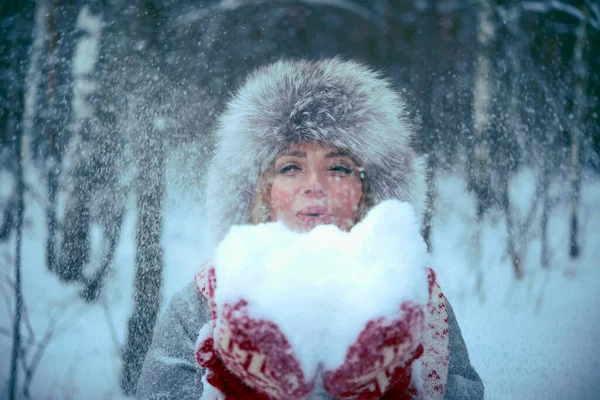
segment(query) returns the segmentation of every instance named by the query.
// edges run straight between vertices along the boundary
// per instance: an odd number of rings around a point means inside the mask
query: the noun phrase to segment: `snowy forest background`
[[[207,256],[203,250],[203,179],[213,144],[213,126],[228,94],[257,66],[282,58],[341,56],[360,59],[385,72],[405,95],[421,128],[415,146],[428,154],[429,204],[422,228],[445,292],[455,308],[473,363],[485,382],[487,398],[597,398],[600,394],[600,358],[595,344],[599,323],[600,255],[600,4],[594,0],[415,0],[411,1],[323,0],[286,1],[246,0],[179,1],[171,0],[1,0],[0,15],[0,399],[112,399],[132,395],[160,308],[188,281]]]

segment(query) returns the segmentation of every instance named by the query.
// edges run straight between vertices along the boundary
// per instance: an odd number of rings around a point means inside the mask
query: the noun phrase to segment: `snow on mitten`
[[[199,339],[196,356],[200,365],[209,364],[216,357],[230,373],[245,385],[259,393],[264,393],[268,398],[293,400],[305,398],[313,390],[313,381],[306,382],[300,364],[294,355],[290,343],[274,322],[251,318],[248,313],[248,303],[242,299],[235,304],[224,304],[219,315],[214,298],[216,283],[214,267],[206,264],[196,275],[196,285],[201,294],[207,298],[211,308],[213,332],[204,340]],[[213,371],[215,367],[207,367]],[[221,383],[217,379],[217,386]]]

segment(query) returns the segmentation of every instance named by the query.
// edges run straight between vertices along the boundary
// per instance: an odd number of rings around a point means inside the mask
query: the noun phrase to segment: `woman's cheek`
[[[290,191],[279,187],[273,184],[271,192],[271,200],[270,204],[272,220],[275,221],[281,218],[281,216],[288,214],[291,212],[293,196]]]
[[[341,186],[334,197],[338,200],[338,207],[342,208],[347,213],[353,213],[356,209],[360,200],[361,196],[361,192],[360,187],[351,183],[347,183]]]

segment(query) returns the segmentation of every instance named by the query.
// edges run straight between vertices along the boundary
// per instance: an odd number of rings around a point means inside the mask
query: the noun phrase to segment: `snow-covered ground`
[[[441,202],[435,228],[434,255],[442,286],[453,305],[474,365],[482,377],[486,387],[486,399],[600,399],[600,356],[596,340],[600,327],[598,306],[600,279],[600,181],[587,181],[583,188],[581,212],[581,258],[573,264],[568,258],[570,210],[563,201],[553,212],[548,225],[548,237],[550,252],[550,264],[547,270],[540,268],[540,218],[534,219],[530,229],[532,235],[523,263],[525,277],[520,281],[513,280],[511,260],[506,254],[506,229],[504,218],[497,222],[487,221],[483,227],[482,260],[476,267],[484,269],[483,301],[474,294],[476,272],[473,264],[468,262],[473,224],[472,200],[465,195],[463,183],[452,177],[444,177],[440,189]],[[535,185],[534,174],[527,170],[511,183],[513,202],[519,206],[522,221],[532,202]],[[564,196],[569,183],[556,180],[551,187],[551,195]]]
[[[585,180],[582,195],[582,253],[578,262],[572,263],[568,259],[569,209],[563,200],[553,211],[549,222],[550,268],[543,271],[540,265],[539,217],[532,222],[530,240],[523,262],[525,277],[517,282],[512,276],[510,260],[505,253],[505,225],[500,213],[485,219],[482,229],[481,263],[473,263],[474,200],[466,193],[464,182],[452,174],[439,177],[439,196],[433,241],[433,263],[446,294],[454,307],[474,365],[484,379],[487,399],[585,399],[600,398],[600,353],[594,344],[600,325],[597,303],[600,286],[600,180]],[[57,321],[56,333],[42,359],[33,381],[31,398],[36,399],[107,399],[122,398],[118,390],[119,348],[125,340],[127,320],[131,311],[135,253],[134,240],[135,212],[127,213],[115,260],[115,270],[106,289],[104,302],[90,306],[79,300],[76,288],[62,284],[46,269],[44,260],[45,220],[39,201],[27,196],[26,221],[23,240],[23,284],[29,319],[37,340],[41,340],[50,321]],[[184,193],[181,185],[171,185],[165,211],[164,244],[165,256],[164,304],[179,289],[193,279],[193,274],[206,257],[202,246],[203,210],[197,194]],[[14,237],[0,247],[0,389],[5,397],[9,370],[11,318],[13,304],[6,278],[13,275]],[[535,177],[531,171],[524,171],[511,184],[513,200],[524,215],[532,200]],[[557,180],[552,187],[552,195],[561,195],[568,186],[566,182]],[[482,297],[475,292],[478,267],[483,269]],[[10,189],[3,182],[0,194],[5,199]],[[27,177],[33,183],[40,183],[33,174]],[[95,231],[96,244],[100,235]]]

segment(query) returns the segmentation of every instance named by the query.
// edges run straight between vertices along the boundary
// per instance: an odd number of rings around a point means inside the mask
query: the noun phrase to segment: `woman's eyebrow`
[[[306,158],[306,154],[305,152],[297,151],[290,151],[292,152],[287,152],[282,154],[280,157],[288,156],[301,157]]]
[[[339,151],[335,152],[331,152],[327,154],[326,154],[325,158],[329,158],[344,157],[349,157],[347,153]]]

